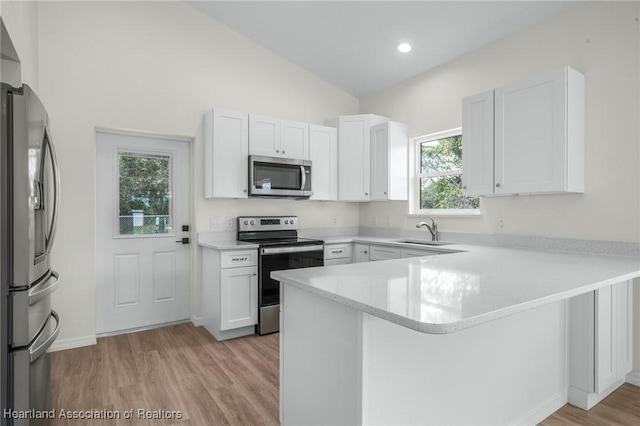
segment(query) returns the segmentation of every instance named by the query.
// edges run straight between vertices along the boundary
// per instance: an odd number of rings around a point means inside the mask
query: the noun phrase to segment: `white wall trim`
[[[192,143],[196,139],[192,136],[177,135],[173,135],[157,132],[139,130],[133,129],[118,128],[95,126],[95,133],[106,133],[118,135],[134,136],[139,137],[146,137],[158,139],[162,139],[184,141]]]
[[[640,373],[633,371],[631,373],[627,374],[626,378],[626,382],[636,386],[640,386]]]
[[[516,425],[534,425],[539,423],[551,415],[565,405],[568,401],[567,390],[560,392],[543,402],[520,418],[512,423]]]
[[[51,346],[49,351],[52,352],[76,348],[87,346],[91,346],[97,344],[97,339],[95,334],[91,335],[66,339],[57,339]]]
[[[203,317],[199,316],[192,315],[190,319],[192,323],[195,327],[199,327],[204,325],[205,322]]]

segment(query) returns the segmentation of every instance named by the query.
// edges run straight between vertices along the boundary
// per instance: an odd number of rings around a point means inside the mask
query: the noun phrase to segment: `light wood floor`
[[[134,333],[100,338],[97,345],[52,353],[52,381],[53,405],[56,410],[115,410],[124,415],[125,411],[134,409],[134,420],[82,420],[56,419],[51,426],[70,425],[112,426],[125,424],[206,426],[211,425],[278,425],[278,394],[279,370],[278,334],[255,336],[218,342],[203,328],[188,323]],[[138,420],[137,409],[180,411],[183,419],[163,420]]]
[[[134,420],[74,420],[56,419],[50,426],[69,425],[113,426],[118,425],[188,425],[192,426],[235,425],[278,425],[278,365],[279,349],[278,334],[246,337],[218,343],[205,329],[186,323],[147,331],[98,339],[97,345],[52,353],[53,406],[57,410],[109,410],[121,413],[134,409]],[[626,383],[610,396],[588,412],[567,405],[542,422],[543,426],[608,425],[640,426],[640,388]],[[183,419],[141,420],[137,418],[137,409],[151,410],[180,411]]]

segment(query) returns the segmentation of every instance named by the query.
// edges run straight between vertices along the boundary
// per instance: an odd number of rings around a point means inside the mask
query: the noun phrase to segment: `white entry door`
[[[97,249],[97,334],[144,327],[186,319],[190,317],[189,300],[190,277],[189,220],[189,172],[190,150],[189,142],[159,138],[97,132]]]

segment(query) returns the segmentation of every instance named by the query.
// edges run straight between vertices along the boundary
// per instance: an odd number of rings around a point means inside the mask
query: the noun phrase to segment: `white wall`
[[[358,226],[358,206],[316,202],[209,200],[203,198],[203,172],[201,122],[203,113],[214,106],[316,123],[339,114],[352,114],[358,111],[358,100],[214,21],[182,2],[40,2],[38,6],[41,83],[41,96],[49,111],[61,169],[62,189],[60,222],[53,261],[64,282],[52,301],[62,320],[60,343],[81,344],[95,336],[95,127],[120,128],[194,137],[192,171],[194,185],[193,222],[196,231],[209,231],[207,217],[262,213],[292,213],[301,215],[301,227],[331,226],[331,217],[343,217],[347,226]],[[194,284],[192,299],[194,315],[199,315],[200,287]],[[197,274],[199,268],[197,247],[192,244],[193,266]]]
[[[408,124],[411,138],[461,126],[461,98],[568,65],[586,74],[586,192],[582,195],[529,196],[484,198],[481,202],[482,218],[437,218],[441,231],[488,233],[498,232],[498,218],[504,218],[505,233],[551,237],[640,242],[640,178],[638,162],[640,156],[639,111],[639,65],[640,39],[638,19],[640,2],[588,2],[402,83],[361,100],[361,112],[385,115]],[[391,227],[413,229],[420,218],[407,216],[407,202],[361,204],[360,226],[372,226],[376,214],[382,225],[391,220]],[[414,52],[419,52],[420,42],[416,40]]]
[[[36,2],[24,1],[8,1],[2,0],[0,3],[0,13],[16,50],[20,59],[22,82],[29,84],[36,92],[39,88],[38,51],[38,25],[37,6]]]

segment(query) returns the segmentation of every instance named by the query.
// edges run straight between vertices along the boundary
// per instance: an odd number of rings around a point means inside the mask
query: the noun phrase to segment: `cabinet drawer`
[[[427,250],[407,249],[402,249],[401,252],[401,257],[403,258],[416,257],[420,257],[438,255],[443,253],[441,252],[440,252],[432,250]]]
[[[347,258],[351,258],[351,244],[332,244],[330,245],[325,245],[324,250],[324,260],[330,259]]]
[[[400,253],[400,249],[396,248],[381,246],[370,246],[370,255],[369,257],[370,261],[386,260],[393,259],[399,259],[401,254]]]
[[[221,268],[232,268],[237,267],[256,266],[258,262],[257,261],[257,254],[258,256],[257,250],[250,250],[221,252]]]

